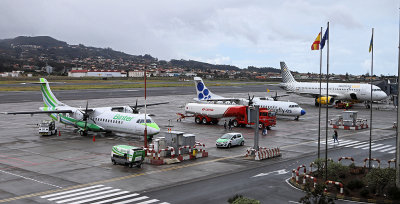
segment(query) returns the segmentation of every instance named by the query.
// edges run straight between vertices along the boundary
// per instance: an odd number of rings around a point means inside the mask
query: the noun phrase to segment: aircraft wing
[[[13,112],[3,112],[2,114],[10,115],[25,114],[32,114],[30,115],[37,114],[44,114],[61,113],[73,113],[72,110],[52,110],[48,111],[29,111]]]
[[[170,102],[158,102],[160,103],[156,103],[146,104],[147,107],[148,106],[152,106],[164,104],[168,104]],[[137,107],[144,107],[145,105],[143,104],[141,105],[137,105]]]
[[[305,96],[311,96],[315,98],[319,97],[319,94],[308,92],[300,92],[297,94]],[[340,94],[334,93],[329,93],[328,95],[331,97],[336,97]],[[325,92],[321,92],[322,97],[323,96],[326,96],[326,92],[324,93]]]
[[[128,106],[114,106],[110,108],[112,109],[110,110],[122,110],[126,107]],[[164,104],[168,104],[170,102],[159,102],[161,103],[156,103],[146,104],[146,106],[152,106]],[[143,103],[142,105],[133,106],[129,106],[132,108],[139,107],[143,107],[145,106]]]

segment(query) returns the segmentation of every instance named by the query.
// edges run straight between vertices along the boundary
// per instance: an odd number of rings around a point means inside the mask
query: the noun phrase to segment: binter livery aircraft
[[[71,125],[77,128],[81,135],[87,135],[87,131],[98,132],[115,132],[135,134],[140,135],[144,135],[145,125],[147,125],[147,135],[151,136],[159,133],[160,129],[158,125],[154,122],[152,118],[147,115],[145,120],[145,114],[138,113],[138,107],[143,107],[143,105],[133,107],[129,106],[111,107],[88,108],[88,103],[86,104],[86,108],[78,108],[69,106],[61,102],[55,97],[50,88],[49,83],[46,79],[41,78],[39,83],[40,85],[44,103],[44,107],[39,107],[40,111],[9,112],[5,112],[4,114],[14,114],[12,115],[21,114],[48,114],[52,119],[67,125]],[[146,106],[162,104],[165,103],[158,103],[154,104],[149,104]]]
[[[289,93],[294,93],[300,95],[307,96],[315,98],[315,105],[318,106],[320,101],[322,104],[327,102],[332,103],[336,100],[342,100],[356,102],[370,101],[371,97],[371,84],[351,83],[330,83],[329,85],[328,96],[326,96],[326,90],[327,84],[322,82],[321,87],[321,93],[322,97],[319,96],[320,83],[304,82],[297,82],[294,78],[284,62],[280,62],[281,70],[282,82],[279,86],[283,88]],[[387,98],[387,94],[378,87],[374,85],[372,87],[372,101],[379,101]]]
[[[197,97],[195,100],[200,101],[204,101],[222,103],[229,104],[248,105],[249,102],[255,104],[253,105],[258,105],[263,108],[266,108],[273,111],[278,115],[287,116],[295,116],[296,120],[301,116],[306,114],[305,110],[302,109],[297,103],[291,102],[280,101],[276,101],[272,98],[262,97],[258,97],[250,99],[240,98],[226,98],[212,93],[205,85],[203,81],[200,77],[194,77],[195,87],[196,85]]]

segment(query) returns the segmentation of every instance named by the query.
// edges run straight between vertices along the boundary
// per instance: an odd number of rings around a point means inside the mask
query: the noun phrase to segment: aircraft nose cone
[[[301,110],[301,115],[305,115],[306,113],[306,111],[305,110]]]

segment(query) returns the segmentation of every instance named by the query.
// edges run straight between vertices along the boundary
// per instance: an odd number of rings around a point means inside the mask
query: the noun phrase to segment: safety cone
[[[61,136],[61,131],[57,132],[59,133],[58,136]]]
[[[95,142],[95,136],[93,136],[93,142]]]

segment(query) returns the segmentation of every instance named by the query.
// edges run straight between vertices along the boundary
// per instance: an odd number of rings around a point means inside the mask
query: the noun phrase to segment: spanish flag
[[[319,46],[321,37],[321,33],[319,33],[317,37],[313,43],[311,47],[311,50],[319,50]]]

